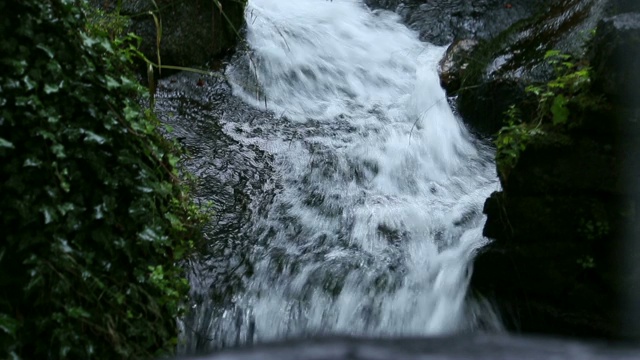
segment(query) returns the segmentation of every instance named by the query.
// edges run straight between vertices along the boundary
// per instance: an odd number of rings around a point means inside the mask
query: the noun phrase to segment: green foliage
[[[545,135],[538,124],[534,124],[523,122],[521,117],[520,110],[513,104],[506,113],[507,117],[507,125],[503,126],[498,133],[496,143],[498,150],[496,154],[496,159],[498,167],[504,178],[506,178],[510,169],[515,165],[521,153],[536,136]]]
[[[580,219],[580,227],[578,230],[587,240],[591,241],[603,238],[609,234],[610,230],[608,221],[604,219],[590,220]]]
[[[586,270],[595,268],[595,261],[593,257],[589,256],[583,256],[576,261],[578,265],[582,268]]]
[[[180,156],[174,144],[164,139],[157,130],[159,124],[151,111],[140,109],[136,99],[145,94],[128,72],[136,44],[135,37],[117,41],[118,32],[85,31],[81,0],[10,0],[0,3],[0,11],[21,15],[0,17],[0,63],[3,69],[0,76],[0,224],[2,231],[0,237],[0,357],[32,359],[73,358],[89,359],[148,358],[172,352],[177,338],[176,320],[189,287],[178,262],[190,254],[201,233],[199,228],[205,216],[189,200],[188,188],[179,179],[176,167]]]
[[[532,141],[534,137],[553,131],[562,131],[579,125],[578,121],[570,122],[571,109],[579,110],[597,107],[603,100],[590,92],[590,67],[573,62],[570,55],[562,54],[556,50],[549,50],[543,58],[553,67],[555,77],[547,83],[527,86],[525,91],[535,99],[536,107],[534,114],[526,120],[522,119],[519,109],[513,105],[506,113],[506,125],[501,128],[495,141],[497,148],[497,157],[498,168],[504,179],[506,179],[510,170],[515,166],[520,155]]]
[[[562,54],[556,50],[551,50],[546,53],[544,58],[553,67],[556,77],[545,84],[541,85],[531,85],[526,88],[527,92],[537,96],[538,105],[536,115],[533,120],[539,123],[547,120],[551,122],[554,126],[567,125],[570,113],[569,106],[572,103],[578,106],[585,107],[591,98],[588,92],[590,83],[590,68],[586,66],[581,66],[571,61],[571,55]]]
[[[120,14],[119,7],[113,12],[106,12],[103,10],[87,4],[84,8],[86,16],[86,21],[85,30],[87,34],[93,37],[107,37],[112,40],[115,40],[123,36],[130,22],[130,18]]]

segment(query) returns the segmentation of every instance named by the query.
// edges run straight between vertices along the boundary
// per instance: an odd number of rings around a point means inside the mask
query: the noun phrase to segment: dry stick
[[[445,96],[435,102],[424,111],[423,111],[421,115],[413,124],[410,133],[410,137],[411,139],[413,129],[416,125],[421,119],[423,115],[427,112],[434,106],[440,102],[440,101],[445,100],[449,97]],[[482,85],[471,85],[473,86],[469,86],[461,87],[455,91],[458,92],[462,90],[466,90],[480,87]]]
[[[154,12],[150,11],[148,12],[153,16],[156,28],[156,53],[158,60],[158,65],[162,66],[161,65],[160,47],[162,36],[162,24],[161,19],[159,15],[160,11],[157,4],[155,0],[151,0],[155,8],[155,10],[158,14],[158,16],[156,16]],[[161,73],[161,67],[159,67],[159,73]]]
[[[286,39],[279,28],[274,23],[274,26],[276,29],[278,33],[281,37],[285,43],[289,52],[291,52],[291,50],[288,43]]]
[[[445,97],[441,98],[436,101],[426,109],[420,115],[416,121],[414,122],[410,131],[410,138],[411,140],[413,130],[416,126],[417,124],[429,110],[442,101],[447,99],[446,95]]]

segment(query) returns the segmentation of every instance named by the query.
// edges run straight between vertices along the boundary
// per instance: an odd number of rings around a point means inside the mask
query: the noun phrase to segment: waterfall
[[[222,119],[225,132],[241,143],[255,146],[273,156],[275,194],[267,206],[253,206],[251,223],[246,227],[251,244],[252,273],[226,304],[202,303],[197,310],[205,320],[209,348],[296,337],[335,334],[375,336],[409,336],[445,334],[474,328],[482,305],[467,302],[466,298],[473,254],[488,241],[481,235],[485,219],[481,209],[486,198],[499,188],[491,149],[473,137],[450,108],[437,76],[437,63],[446,49],[419,41],[416,33],[406,28],[392,11],[371,11],[358,0],[250,0],[246,13],[247,27],[247,49],[241,49],[226,71],[235,96],[272,116],[238,122]]]

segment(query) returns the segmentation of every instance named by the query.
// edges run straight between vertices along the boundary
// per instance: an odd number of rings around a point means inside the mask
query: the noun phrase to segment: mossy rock
[[[154,18],[149,12],[154,12],[161,23],[160,57],[162,64],[178,66],[202,66],[212,63],[221,56],[232,50],[242,39],[240,34],[244,26],[244,12],[246,5],[246,0],[156,0],[157,8],[152,0],[124,0],[122,4],[121,15],[130,17],[131,22],[127,30],[133,32],[142,38],[142,45],[140,49],[145,56],[152,61],[157,62],[157,40],[158,30]],[[99,0],[92,0],[93,4],[107,11],[115,11],[115,1]]]
[[[526,105],[520,108],[524,114],[534,113],[527,108],[527,95],[524,90],[528,84],[547,82],[553,75],[553,71],[544,58],[547,51],[554,49],[579,57],[584,54],[587,42],[591,36],[591,31],[605,14],[605,2],[594,0],[568,0],[561,2],[555,2],[536,15],[516,22],[498,35],[489,39],[481,39],[476,47],[463,58],[458,61],[469,63],[460,75],[460,85],[446,88],[448,94],[457,96],[458,109],[466,123],[474,130],[484,136],[492,136],[502,127],[506,112],[510,106],[516,103]]]

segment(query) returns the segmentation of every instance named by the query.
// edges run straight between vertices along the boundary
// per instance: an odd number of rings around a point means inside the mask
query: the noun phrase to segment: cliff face
[[[487,201],[484,208],[487,220],[483,234],[494,240],[476,259],[470,295],[487,297],[495,302],[501,311],[508,328],[515,331],[592,337],[629,336],[634,330],[623,321],[634,317],[627,304],[640,299],[640,269],[640,250],[638,209],[639,190],[633,184],[640,184],[640,126],[640,79],[640,2],[633,0],[512,1],[508,3],[487,0],[479,2],[407,0],[367,0],[368,5],[393,10],[426,41],[438,44],[451,44],[441,64],[441,81],[456,108],[471,130],[480,136],[494,139],[507,120],[506,112],[513,104],[520,109],[523,121],[531,121],[539,110],[535,96],[525,90],[529,85],[544,85],[554,78],[554,70],[544,55],[551,49],[571,56],[571,62],[591,69],[588,93],[599,105],[568,106],[567,124],[560,126],[543,126],[544,134],[528,142],[509,171],[499,174],[503,190],[495,193]]]
[[[575,60],[592,68],[590,93],[603,99],[600,107],[569,107],[568,127],[545,127],[545,134],[528,143],[509,172],[500,174],[503,190],[495,193],[487,200],[484,209],[487,218],[484,235],[495,240],[477,257],[471,285],[474,292],[495,300],[502,312],[508,327],[518,331],[579,336],[615,337],[629,335],[629,329],[620,326],[626,309],[620,302],[640,280],[636,270],[640,260],[636,253],[623,257],[630,245],[628,231],[636,222],[637,190],[630,186],[638,179],[638,125],[640,109],[636,91],[640,66],[640,14],[619,11],[639,10],[625,1],[608,3],[601,1],[565,1],[557,4],[548,11],[513,26],[494,39],[463,48],[455,42],[443,64],[442,82],[456,98],[460,113],[477,132],[491,137],[504,124],[505,112],[512,103],[525,111],[525,120],[537,111],[525,89],[527,85],[544,83],[553,76],[543,60],[546,50],[557,49],[573,55]],[[592,39],[583,33],[597,24],[597,31]],[[472,59],[483,59],[481,66],[471,64]]]

